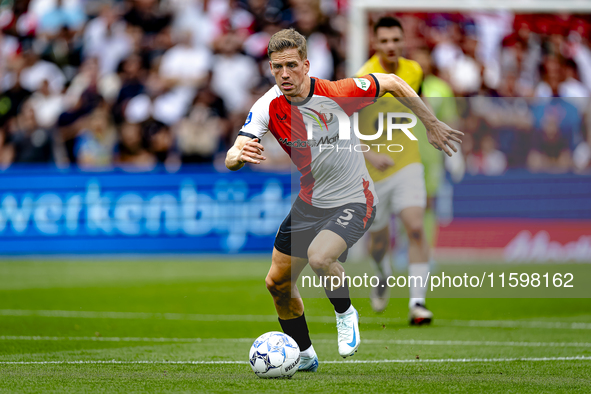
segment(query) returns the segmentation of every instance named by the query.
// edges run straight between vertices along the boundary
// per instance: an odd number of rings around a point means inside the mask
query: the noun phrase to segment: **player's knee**
[[[407,231],[409,239],[412,242],[422,242],[423,238],[423,227],[422,223],[418,222],[414,223],[411,223],[411,224],[407,226]]]
[[[290,287],[291,286],[290,282],[276,280],[269,275],[268,274],[265,280],[268,291],[274,296],[282,296],[289,293]]]
[[[389,237],[385,234],[375,233],[377,234],[372,234],[370,247],[372,256],[376,258],[377,256],[379,261],[387,251],[389,246]]]
[[[327,257],[321,254],[312,254],[308,256],[309,262],[310,267],[316,272],[324,272],[328,271],[330,266],[333,262],[333,259]]]
[[[372,239],[371,246],[372,253],[385,253],[387,250],[389,244],[389,240],[385,237],[376,237]]]

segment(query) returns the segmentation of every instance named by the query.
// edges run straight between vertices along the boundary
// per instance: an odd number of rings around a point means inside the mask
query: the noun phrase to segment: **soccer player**
[[[318,358],[313,348],[304,314],[304,306],[296,285],[297,278],[308,262],[319,278],[342,278],[344,269],[338,260],[345,261],[347,250],[364,234],[374,219],[376,198],[372,180],[368,174],[362,153],[349,149],[360,140],[353,134],[349,140],[339,138],[338,122],[327,114],[340,110],[349,116],[387,92],[399,98],[427,125],[430,141],[433,145],[451,155],[450,149],[456,150],[451,141],[459,141],[460,132],[453,130],[435,118],[417,97],[415,91],[395,75],[375,74],[334,82],[312,78],[308,74],[310,66],[305,38],[293,29],[285,29],[273,35],[268,46],[269,65],[277,83],[254,104],[232,148],[228,151],[225,164],[231,170],[238,170],[247,163],[259,164],[265,159],[261,136],[270,131],[286,151],[301,174],[299,195],[276,235],[271,265],[265,284],[272,295],[282,329],[297,342],[301,350],[300,371],[317,371]],[[335,289],[330,279],[324,291],[335,309],[337,325],[339,354],[344,357],[353,355],[360,344],[357,310],[352,306],[346,281]],[[309,117],[317,120],[312,131],[341,149],[330,149],[307,138],[304,120]],[[311,107],[314,97],[327,108],[323,114]],[[348,101],[347,97],[358,97],[353,101]]]
[[[368,170],[375,183],[375,187],[380,201],[380,212],[370,230],[370,251],[381,280],[379,286],[372,288],[371,303],[373,309],[379,313],[386,308],[389,300],[389,288],[386,284],[387,277],[392,273],[390,261],[387,255],[390,244],[389,224],[391,215],[396,214],[401,219],[409,240],[409,276],[420,277],[422,281],[410,280],[409,322],[413,325],[430,323],[433,315],[425,306],[430,255],[429,245],[425,237],[423,225],[426,202],[426,191],[423,166],[419,149],[419,141],[412,141],[402,132],[393,133],[391,141],[385,141],[385,136],[377,140],[365,154]],[[376,53],[357,72],[357,76],[372,73],[386,73],[390,75],[396,75],[407,83],[416,95],[420,95],[423,73],[419,63],[401,56],[404,43],[404,36],[402,26],[398,19],[391,17],[381,17],[374,26],[372,43]],[[359,116],[359,127],[361,132],[375,133],[375,125],[382,112],[409,112],[401,103],[393,109],[391,100],[380,101],[362,111]],[[382,148],[378,153],[376,146],[381,143],[396,143],[404,146],[401,152],[391,152]]]

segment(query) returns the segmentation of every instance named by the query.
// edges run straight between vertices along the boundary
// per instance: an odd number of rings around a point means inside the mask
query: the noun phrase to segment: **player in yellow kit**
[[[379,286],[372,289],[371,301],[374,310],[381,311],[386,308],[389,298],[389,290],[385,279],[391,274],[391,266],[387,254],[390,243],[389,223],[392,214],[398,215],[406,230],[409,240],[409,275],[422,277],[423,287],[416,281],[410,286],[409,319],[412,325],[429,324],[432,319],[432,313],[425,306],[425,301],[429,268],[430,252],[428,243],[424,234],[423,221],[427,198],[424,177],[424,169],[419,151],[419,142],[411,140],[402,131],[392,133],[392,139],[387,141],[387,133],[383,133],[377,141],[372,141],[371,150],[365,153],[367,167],[374,182],[380,201],[380,210],[370,230],[371,238],[370,249],[381,279]],[[402,57],[403,41],[403,30],[399,21],[392,17],[383,17],[374,25],[373,46],[376,52],[357,73],[357,77],[371,73],[394,73],[405,81],[420,95],[423,73],[420,65],[416,62]],[[379,100],[374,104],[364,109],[359,115],[359,128],[362,133],[375,134],[380,113],[411,112],[405,107],[392,98]],[[398,143],[404,148],[399,152],[391,152],[383,147]]]

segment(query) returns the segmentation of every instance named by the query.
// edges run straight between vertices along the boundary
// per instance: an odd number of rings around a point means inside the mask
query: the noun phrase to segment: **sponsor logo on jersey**
[[[327,136],[323,137],[319,140],[313,139],[305,141],[298,139],[295,141],[290,141],[286,138],[279,138],[278,141],[282,144],[292,148],[301,148],[316,147],[322,145],[331,145],[339,140],[339,136],[337,135],[331,137]]]
[[[353,129],[356,135],[359,139],[372,141],[377,139],[386,131],[388,140],[392,141],[392,135],[394,130],[401,130],[411,141],[417,141],[417,139],[409,130],[419,122],[415,114],[409,113],[378,113],[378,119],[377,132],[373,135],[367,135],[359,133],[359,117],[357,113],[354,113],[350,116],[342,110],[337,108],[321,113],[309,107],[304,107],[313,113],[303,112],[308,118],[304,119],[308,140],[312,140],[315,126],[314,120],[322,132],[324,126],[328,131],[328,125],[334,118],[338,118],[339,140],[351,140],[351,130]],[[350,121],[352,116],[353,124]],[[386,127],[383,126],[386,122]]]
[[[318,142],[317,146],[318,145],[323,145],[332,144],[338,141],[340,136],[336,135],[332,137],[330,137],[326,136],[321,138]]]
[[[278,141],[282,144],[287,146],[291,148],[305,148],[309,147],[309,146],[307,141],[303,141],[299,139],[295,141],[290,141],[286,138],[280,138]]]
[[[354,81],[358,88],[363,89],[361,90],[367,91],[371,85],[370,81],[364,78],[353,78]]]

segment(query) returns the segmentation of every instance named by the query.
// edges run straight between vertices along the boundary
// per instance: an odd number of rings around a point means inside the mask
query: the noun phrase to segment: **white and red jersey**
[[[276,84],[254,104],[239,135],[260,139],[270,130],[301,173],[301,183],[300,198],[312,206],[320,208],[334,208],[350,203],[364,203],[370,208],[378,202],[372,181],[368,173],[358,137],[351,131],[349,140],[339,140],[339,120],[331,114],[331,109],[340,110],[350,117],[356,111],[374,102],[379,94],[379,84],[371,73],[361,78],[349,78],[334,82],[326,80],[311,78],[311,86],[309,95],[303,102],[291,103]],[[313,124],[313,139],[308,141],[306,124]]]

